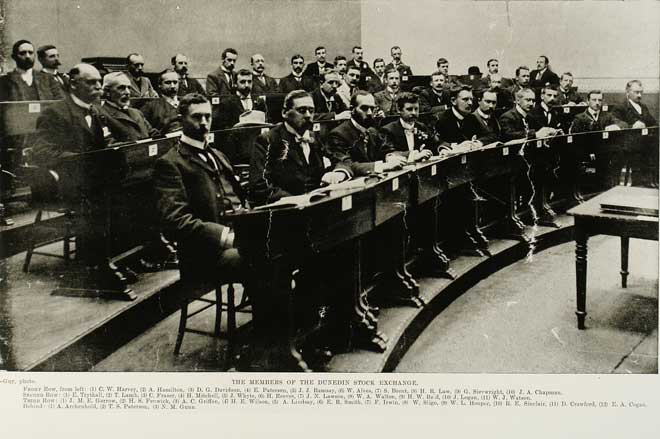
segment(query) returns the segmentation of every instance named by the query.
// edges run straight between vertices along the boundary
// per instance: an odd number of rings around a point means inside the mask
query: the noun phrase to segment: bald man
[[[131,85],[130,91],[131,97],[135,97],[154,98],[159,96],[154,89],[148,77],[144,76],[143,68],[145,62],[143,56],[137,53],[132,53],[127,56],[127,65],[128,73],[127,77],[129,78]]]
[[[265,74],[265,58],[260,54],[256,54],[251,57],[252,75],[253,75],[252,82],[252,93],[256,96],[263,95],[269,93],[277,93],[279,90],[278,85],[275,79]]]

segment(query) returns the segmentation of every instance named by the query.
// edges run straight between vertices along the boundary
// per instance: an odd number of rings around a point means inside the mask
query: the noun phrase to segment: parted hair
[[[178,111],[181,116],[185,116],[188,114],[190,106],[198,104],[208,103],[209,101],[206,96],[199,93],[191,93],[182,97],[179,101]]]
[[[472,91],[472,88],[468,86],[464,85],[457,85],[459,86],[452,87],[450,91],[450,99],[454,99],[458,97],[459,93],[463,91]]]
[[[402,92],[397,99],[397,108],[400,112],[401,111],[406,103],[409,103],[414,104],[419,102],[419,100],[418,95],[415,94],[410,92]]]
[[[284,111],[293,109],[294,100],[305,97],[311,97],[310,93],[304,90],[293,90],[286,95],[284,99],[283,106]]]

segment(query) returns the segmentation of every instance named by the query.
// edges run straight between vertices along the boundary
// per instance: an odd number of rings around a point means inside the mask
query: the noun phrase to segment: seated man
[[[360,80],[359,84],[355,84],[361,89],[366,89],[366,85],[368,82],[375,74],[371,68],[370,68],[368,63],[364,61],[364,51],[362,47],[358,46],[354,46],[352,49],[352,59],[347,62],[347,69],[355,68],[359,70],[360,74]]]
[[[235,85],[235,77],[234,70],[238,56],[238,52],[232,48],[225,48],[221,55],[221,65],[215,70],[207,75],[206,86],[207,95],[211,96],[228,95],[233,93]]]
[[[541,90],[541,101],[529,112],[529,118],[536,120],[532,125],[544,127],[550,127],[556,129],[561,129],[561,117],[558,110],[555,106],[558,95],[558,85],[546,84]]]
[[[310,76],[303,76],[304,64],[305,66],[304,58],[299,53],[291,57],[291,66],[292,72],[285,77],[280,79],[279,84],[279,90],[283,93],[289,93],[295,90],[304,90],[310,92],[315,88],[315,82]]]
[[[502,131],[502,139],[504,142],[515,139],[531,139],[548,137],[556,134],[556,129],[549,127],[545,127],[538,125],[538,121],[529,117],[529,113],[533,110],[535,99],[534,92],[529,88],[519,90],[516,94],[516,106],[503,114],[499,120]]]
[[[439,58],[436,63],[437,71],[443,73],[445,77],[445,88],[448,90],[460,84],[456,76],[449,74],[449,61],[445,58]]]
[[[516,76],[512,86],[510,89],[511,95],[516,99],[516,95],[519,90],[529,88],[530,80],[530,71],[529,67],[525,66],[519,66],[515,71]]]
[[[236,76],[236,90],[234,94],[221,98],[215,114],[217,123],[214,123],[212,129],[224,129],[233,127],[239,120],[240,115],[247,111],[258,110],[267,113],[267,109],[265,101],[260,97],[252,96],[252,72],[246,69],[240,69]]]
[[[630,128],[643,128],[657,125],[657,121],[650,112],[647,106],[642,102],[643,88],[641,81],[637,80],[631,80],[626,85],[626,99],[622,104],[618,105],[614,108],[614,115],[620,120],[626,123]]]
[[[0,77],[0,102],[9,101],[56,100],[62,98],[64,94],[60,85],[55,79],[53,75],[33,70],[35,58],[34,46],[28,40],[20,40],[13,44],[11,56],[16,64],[16,68],[5,75]]]
[[[387,65],[385,69],[387,70],[394,69],[398,70],[403,82],[407,81],[407,79],[404,80],[403,77],[409,77],[413,75],[411,67],[402,62],[402,49],[398,46],[393,46],[391,49],[392,62]]]
[[[131,84],[129,78],[122,72],[113,72],[105,75],[103,81],[103,87],[106,99],[101,108],[101,116],[105,118],[106,123],[114,140],[118,142],[134,141],[158,136],[159,132],[151,126],[142,113],[138,110],[130,107]]]
[[[506,88],[503,84],[504,78],[499,74],[491,74],[489,84],[487,88],[492,89],[497,95],[497,107],[500,109],[505,109],[507,110],[513,107],[514,103],[514,98],[509,89]]]
[[[316,120],[350,119],[350,113],[341,98],[337,94],[337,90],[341,83],[339,75],[336,71],[329,69],[320,74],[321,82],[320,86],[313,91],[312,96],[316,112]]]
[[[387,159],[387,154],[393,154],[405,157],[408,162],[414,162],[428,159],[438,151],[439,139],[428,129],[426,125],[418,121],[419,111],[419,103],[418,98],[415,94],[408,92],[403,92],[399,97],[396,104],[398,108],[399,119],[388,124],[381,128],[380,133],[383,138],[383,149]]]
[[[583,99],[577,92],[577,87],[572,87],[573,81],[573,76],[570,72],[566,72],[561,75],[558,92],[557,105],[565,105],[572,106],[583,103]]]
[[[376,107],[373,95],[365,91],[360,90],[352,97],[350,119],[344,122],[330,132],[327,138],[328,152],[333,163],[349,164],[355,175],[364,175],[374,172],[379,173],[399,168],[405,164],[407,158],[396,154],[384,154],[382,138],[374,127],[376,123],[375,117]]]
[[[260,54],[256,54],[251,57],[251,63],[253,71],[252,90],[255,95],[260,96],[269,93],[275,93],[279,92],[279,88],[275,79],[265,74],[265,58]]]
[[[159,82],[160,98],[146,103],[141,109],[142,113],[152,126],[163,134],[181,130],[180,117],[178,110],[179,101],[178,92],[180,85],[180,75],[176,72],[172,70],[165,70],[160,75]]]
[[[149,79],[145,76],[143,71],[144,65],[144,59],[139,53],[132,53],[127,56],[127,61],[128,71],[127,78],[129,79],[130,87],[130,97],[141,98],[154,98],[159,96],[154,89]]]
[[[366,88],[369,92],[373,94],[385,89],[386,86],[385,71],[386,70],[384,60],[381,58],[376,58],[373,63],[373,68],[375,75],[367,81]]]
[[[603,93],[599,90],[592,90],[587,95],[588,108],[582,113],[576,115],[570,127],[570,133],[577,133],[593,131],[612,130],[620,129],[627,126],[625,123],[618,119],[610,112],[601,112],[603,100]]]
[[[400,93],[400,75],[398,71],[394,69],[386,71],[385,76],[387,85],[385,89],[374,94],[374,97],[376,101],[376,105],[387,115],[394,115],[398,113],[397,100]]]
[[[498,97],[496,91],[491,89],[482,89],[475,92],[478,106],[476,110],[465,117],[464,123],[466,132],[469,137],[476,136],[476,140],[484,144],[489,144],[500,140],[501,127],[494,113],[497,103]]]
[[[436,123],[435,128],[436,133],[440,139],[441,144],[444,148],[449,149],[456,147],[476,147],[481,144],[476,141],[477,137],[476,134],[467,131],[465,124],[465,118],[472,112],[473,104],[473,97],[470,87],[464,86],[453,87],[450,93],[451,107],[440,115]]]
[[[256,141],[252,153],[250,173],[250,201],[254,205],[275,201],[282,197],[307,193],[319,187],[324,183],[328,184],[340,182],[352,176],[348,166],[339,163],[333,171],[326,164],[326,149],[319,136],[311,131],[315,111],[312,97],[304,90],[296,90],[285,97],[282,114],[285,122],[279,123],[268,132],[259,136]]]
[[[188,58],[182,54],[178,54],[171,58],[171,63],[175,72],[178,74],[179,80],[177,95],[180,96],[184,96],[190,93],[197,93],[204,94],[205,90],[197,79],[189,77],[188,62]]]
[[[344,103],[347,108],[350,106],[350,101],[352,97],[359,89],[359,85],[361,81],[361,71],[356,67],[352,66],[347,69],[343,77],[343,82],[338,88],[337,93],[339,97],[343,99]],[[337,64],[341,69],[341,61]]]
[[[319,84],[321,80],[321,76],[324,71],[329,70],[334,68],[334,64],[327,62],[326,57],[327,52],[325,47],[320,46],[315,49],[316,62],[307,65],[302,75],[312,78],[316,84]]]
[[[540,55],[537,60],[537,69],[533,70],[530,75],[530,87],[537,93],[548,83],[555,85],[558,85],[560,81],[558,76],[551,70],[548,57],[544,55]]]
[[[430,82],[430,86],[420,92],[419,97],[420,111],[424,113],[429,112],[437,113],[443,111],[449,107],[451,103],[448,91],[445,86],[446,78],[445,74],[439,71],[437,71],[431,74]]]

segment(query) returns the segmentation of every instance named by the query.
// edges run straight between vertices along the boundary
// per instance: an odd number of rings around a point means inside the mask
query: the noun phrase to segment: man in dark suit
[[[232,95],[225,96],[220,100],[215,117],[215,122],[212,129],[224,129],[232,127],[239,121],[240,115],[248,111],[257,110],[267,113],[266,103],[261,97],[252,95],[252,72],[246,69],[242,69],[238,71],[236,78],[236,92]]]
[[[382,138],[374,127],[376,123],[374,117],[377,113],[375,101],[373,95],[365,91],[360,90],[352,97],[350,119],[344,122],[330,132],[327,138],[327,147],[330,158],[334,164],[341,163],[348,165],[356,176],[366,175],[372,172],[381,173],[389,170],[400,169],[406,162],[406,158],[396,154],[390,154],[385,158]]]
[[[42,66],[42,72],[52,75],[62,88],[64,92],[68,86],[68,75],[62,73],[58,70],[61,65],[58,49],[53,45],[48,45],[40,46],[37,51],[38,60]]]
[[[517,92],[522,89],[530,88],[530,69],[526,66],[519,66],[515,71],[515,80],[510,90],[512,96],[516,99]]]
[[[361,73],[359,69],[355,66],[351,66],[347,70],[343,76],[343,82],[338,89],[337,93],[343,100],[346,107],[350,107],[350,101],[352,97],[360,88],[359,84],[361,83]]]
[[[260,54],[256,54],[251,57],[251,65],[253,70],[252,91],[255,95],[259,96],[271,93],[276,93],[280,90],[275,79],[265,74],[265,58]]]
[[[131,97],[154,98],[159,96],[154,89],[149,79],[143,74],[144,62],[144,58],[139,53],[132,53],[127,56],[128,77],[130,81],[130,93]]]
[[[430,86],[419,93],[419,97],[420,111],[425,113],[428,112],[438,113],[447,109],[450,105],[449,90],[446,89],[445,84],[446,78],[445,74],[439,71],[431,73],[430,82]]]
[[[529,117],[529,113],[533,110],[535,102],[534,91],[528,88],[519,90],[516,95],[516,106],[502,115],[499,120],[502,131],[502,139],[504,142],[515,139],[531,139],[548,137],[556,134],[556,129],[538,124],[538,120]]]
[[[498,96],[496,91],[491,89],[480,89],[475,92],[475,97],[477,100],[477,109],[473,112],[465,117],[464,123],[466,132],[469,137],[476,136],[476,139],[484,145],[499,141],[500,137],[501,129],[500,125],[494,113],[497,104]]]
[[[197,93],[204,94],[205,92],[204,88],[198,80],[194,78],[190,78],[188,73],[188,58],[182,54],[177,54],[171,58],[171,63],[175,72],[178,74],[179,78],[177,96],[184,96],[190,93]]]
[[[437,152],[440,140],[426,125],[418,121],[419,111],[419,98],[415,94],[408,92],[403,92],[399,97],[396,104],[398,108],[399,119],[389,123],[380,129],[380,133],[383,138],[383,150],[387,158],[387,154],[393,154],[405,157],[407,162],[414,162],[428,159]]]
[[[514,98],[510,90],[506,88],[503,84],[504,78],[498,73],[496,74],[491,74],[489,77],[490,80],[488,88],[492,89],[497,95],[497,106],[499,109],[503,109],[507,110],[513,107],[514,103]]]
[[[338,120],[350,118],[350,113],[341,98],[337,94],[337,90],[341,83],[340,77],[336,71],[332,70],[324,70],[320,77],[322,82],[319,87],[315,89],[312,95],[316,112],[315,117],[316,120]]]
[[[548,84],[541,89],[541,101],[529,112],[528,119],[534,119],[533,125],[544,127],[549,127],[557,129],[561,129],[561,116],[559,110],[555,107],[558,94],[558,85]]]
[[[573,87],[573,76],[570,72],[566,72],[561,75],[558,92],[557,105],[567,105],[571,106],[583,103],[583,99],[577,92],[577,87]]]
[[[470,87],[464,86],[457,86],[452,88],[450,93],[451,107],[439,116],[435,126],[435,130],[440,139],[442,146],[450,149],[456,147],[475,147],[479,145],[476,143],[476,135],[466,130],[465,119],[473,110],[473,96]]]
[[[180,85],[180,76],[176,71],[170,70],[166,70],[160,74],[159,83],[160,98],[146,103],[141,109],[142,113],[153,127],[163,134],[179,130],[181,129],[180,118],[178,111],[179,100],[178,97],[178,89]]]
[[[559,85],[559,78],[550,68],[548,56],[540,55],[537,60],[537,69],[533,70],[530,75],[530,87],[534,90],[537,95],[537,100],[541,90],[546,84]]]
[[[626,85],[626,100],[622,103],[614,108],[614,115],[620,120],[624,122],[632,128],[642,128],[657,125],[657,121],[650,112],[647,106],[642,102],[643,88],[641,81],[637,80],[631,80]]]
[[[334,65],[326,61],[326,47],[320,46],[315,49],[316,62],[308,64],[304,70],[303,75],[309,77],[314,80],[315,84],[319,84],[321,80],[321,75],[325,70],[334,69]]]
[[[449,74],[449,61],[445,58],[439,58],[436,63],[437,70],[445,75],[445,89],[450,90],[461,83],[458,80],[457,76]]]
[[[250,202],[256,205],[274,201],[286,196],[304,194],[317,188],[323,183],[337,183],[351,177],[349,168],[339,163],[334,170],[325,165],[326,150],[319,135],[311,131],[315,112],[313,100],[310,94],[302,90],[297,90],[285,96],[283,112],[284,122],[279,123],[268,132],[259,136],[255,143],[251,160],[250,185]]]
[[[347,62],[347,69],[350,69],[351,67],[359,69],[360,73],[360,81],[358,85],[359,88],[365,90],[367,84],[374,75],[375,77],[375,72],[370,68],[368,63],[363,60],[364,50],[359,46],[354,46],[352,49],[352,59]]]
[[[103,81],[103,87],[106,99],[101,108],[101,114],[105,119],[107,125],[114,140],[120,142],[136,141],[141,139],[157,137],[159,134],[158,130],[154,129],[139,110],[130,107],[130,94],[131,84],[129,78],[122,72],[113,72],[105,75]]]
[[[407,82],[409,77],[413,75],[411,67],[402,62],[402,49],[398,46],[393,46],[391,49],[392,62],[387,65],[385,69],[387,70],[391,69],[395,69],[399,71],[401,79],[403,83]]]
[[[295,90],[304,90],[310,92],[315,88],[315,81],[309,77],[303,75],[304,65],[304,58],[300,55],[296,53],[291,59],[292,72],[287,76],[280,79],[279,88],[282,93],[289,93]]]
[[[366,90],[373,94],[385,89],[386,85],[385,73],[386,69],[384,60],[381,58],[376,58],[373,63],[373,69],[375,74],[366,84]]]
[[[19,40],[12,46],[12,58],[16,64],[16,68],[0,78],[0,101],[21,101],[44,100],[54,100],[61,99],[64,95],[62,88],[54,76],[43,72],[33,70],[35,58],[34,46],[28,40]]]
[[[592,90],[587,95],[588,108],[582,113],[576,115],[570,127],[570,133],[577,133],[593,131],[611,130],[615,130],[628,127],[626,123],[616,118],[612,112],[602,112],[603,95],[600,90]]]
[[[400,76],[398,71],[394,69],[386,71],[385,75],[387,87],[383,90],[374,94],[376,105],[387,115],[391,115],[398,114],[398,107],[396,103],[400,93]]]
[[[208,96],[228,95],[234,93],[235,81],[235,77],[234,70],[238,54],[236,50],[232,48],[226,48],[221,55],[221,65],[215,70],[207,75],[206,90]]]

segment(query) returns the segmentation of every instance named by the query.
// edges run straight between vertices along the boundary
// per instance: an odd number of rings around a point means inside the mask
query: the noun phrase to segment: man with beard
[[[585,105],[581,96],[577,92],[577,88],[572,86],[573,84],[573,76],[571,72],[566,72],[561,75],[558,92],[557,105],[563,105],[574,106],[578,104]]]
[[[361,89],[365,89],[367,83],[375,74],[371,69],[368,64],[368,63],[363,60],[363,56],[364,52],[361,46],[354,46],[352,49],[352,58],[347,64],[347,69],[353,68],[357,68],[360,73],[360,82],[358,85]]]
[[[336,96],[337,90],[341,83],[340,78],[336,71],[332,70],[324,70],[320,77],[322,82],[319,87],[315,89],[312,95],[316,112],[316,120],[337,120],[350,118],[350,113],[340,97]]]
[[[546,56],[542,55],[537,58],[537,69],[533,70],[530,75],[530,86],[537,94],[546,84],[559,85],[559,77],[550,69],[549,60]]]
[[[52,75],[60,85],[64,91],[66,89],[68,82],[68,76],[58,71],[58,69],[61,65],[58,49],[53,45],[45,45],[38,48],[37,53],[38,59],[42,67],[42,72]]]
[[[128,78],[130,82],[130,97],[141,98],[154,98],[159,96],[154,89],[149,79],[143,73],[144,63],[144,59],[139,53],[133,53],[127,56],[128,74]]]
[[[376,58],[373,64],[375,76],[371,77],[371,79],[367,82],[366,86],[368,91],[373,94],[385,89],[386,85],[385,72],[386,70],[384,60],[381,58]]]
[[[476,139],[483,144],[489,144],[498,141],[500,137],[501,128],[494,112],[497,105],[498,96],[495,90],[489,89],[480,89],[475,94],[478,105],[477,109],[472,113],[466,116],[464,121],[466,133],[469,137],[476,136]]]
[[[177,54],[171,58],[171,63],[175,72],[177,73],[179,78],[177,96],[184,96],[190,93],[198,93],[203,94],[205,93],[204,89],[197,79],[189,77],[188,66],[188,58],[182,54]]]
[[[351,104],[350,120],[344,122],[329,133],[327,140],[328,152],[333,163],[343,163],[349,166],[356,176],[364,175],[374,172],[379,173],[400,168],[406,163],[406,157],[394,154],[390,154],[385,158],[382,138],[374,127],[377,109],[373,95],[365,91],[360,90],[352,97]]]
[[[457,146],[461,148],[466,147],[478,147],[480,142],[476,142],[476,136],[468,132],[465,123],[465,118],[472,112],[473,106],[473,96],[470,87],[464,86],[457,86],[452,89],[450,93],[451,107],[440,115],[435,125],[436,133],[440,137],[442,146],[449,148]]]
[[[385,70],[396,69],[399,73],[401,78],[405,83],[408,79],[407,78],[413,75],[411,67],[402,62],[402,49],[398,46],[393,46],[391,49],[392,62],[388,64],[385,68]]]
[[[436,72],[432,73],[430,79],[430,86],[419,93],[419,97],[420,111],[438,113],[447,109],[450,104],[449,93],[445,86],[446,78],[445,74],[437,70]]]
[[[315,49],[316,62],[307,65],[303,74],[303,75],[311,78],[316,84],[320,84],[321,76],[325,70],[329,70],[334,68],[334,65],[326,61],[326,47],[320,46]]]
[[[509,109],[513,107],[514,101],[513,96],[509,90],[503,86],[504,78],[499,74],[491,74],[490,79],[489,88],[494,91],[497,95],[497,100],[498,108],[505,109]]]
[[[279,88],[282,93],[289,93],[295,90],[304,90],[310,92],[314,89],[315,85],[314,81],[309,77],[303,76],[304,64],[305,66],[304,59],[301,54],[296,54],[291,59],[292,72],[287,76],[280,79]]]
[[[350,106],[350,101],[352,97],[358,90],[361,77],[360,76],[361,74],[358,68],[354,67],[349,67],[343,78],[344,80],[338,89],[337,93],[344,101],[345,106],[348,107]]]
[[[616,106],[614,110],[614,115],[620,120],[626,123],[632,128],[643,128],[656,125],[658,124],[646,105],[642,102],[643,88],[641,81],[637,80],[631,80],[626,85],[626,100],[621,104]]]
[[[380,133],[384,141],[383,149],[386,155],[393,154],[405,157],[409,163],[428,159],[432,156],[439,144],[439,138],[431,132],[426,125],[418,121],[419,111],[419,105],[418,98],[414,93],[405,92],[400,95],[397,101],[399,119],[388,124],[381,128]]]
[[[238,53],[234,48],[226,48],[221,55],[221,63],[220,67],[207,75],[206,87],[207,95],[209,96],[228,95],[234,93],[235,81],[234,69],[238,55]]]
[[[135,141],[156,136],[160,133],[151,126],[142,113],[138,110],[130,107],[131,89],[131,83],[128,77],[122,72],[113,72],[105,75],[103,79],[103,87],[106,100],[104,102],[101,108],[101,115],[105,117],[105,121],[115,141],[120,142]]]
[[[539,126],[537,121],[528,115],[533,110],[535,99],[533,90],[526,88],[518,91],[516,95],[516,102],[515,107],[503,114],[499,120],[502,131],[502,139],[504,142],[515,139],[531,139],[548,137],[556,134],[557,130],[555,128]]]
[[[178,111],[179,102],[178,91],[181,83],[180,74],[172,70],[165,70],[160,75],[159,82],[160,98],[146,103],[141,109],[142,113],[152,126],[163,134],[179,130],[181,129],[180,119]]]
[[[375,94],[374,96],[377,106],[387,115],[393,115],[398,113],[397,100],[400,93],[400,76],[398,71],[393,69],[386,71],[385,76],[387,85],[385,89]]]
[[[0,78],[0,101],[22,101],[45,100],[55,100],[62,99],[64,95],[62,88],[57,80],[50,74],[34,70],[35,53],[33,44],[26,40],[20,40],[13,44],[11,57],[16,62],[16,68]]]
[[[240,115],[248,111],[257,110],[267,113],[266,103],[261,97],[252,95],[252,72],[246,69],[240,69],[237,74],[236,79],[236,90],[234,94],[225,97],[221,99],[217,108],[216,123],[213,124],[212,129],[224,129],[232,127],[239,121]]]
[[[278,85],[275,79],[265,74],[265,58],[260,54],[256,54],[251,57],[251,64],[253,69],[252,76],[253,74],[252,83],[252,91],[255,95],[260,96],[269,93],[277,93],[279,90]]]
[[[512,96],[516,99],[517,93],[520,90],[529,88],[530,78],[530,69],[526,66],[519,66],[515,71],[516,78],[512,87],[510,91]]]

